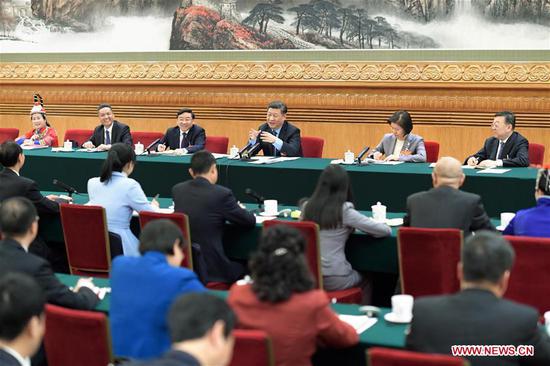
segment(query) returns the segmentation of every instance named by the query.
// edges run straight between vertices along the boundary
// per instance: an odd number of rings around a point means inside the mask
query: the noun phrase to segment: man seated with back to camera
[[[280,101],[274,101],[268,105],[267,110],[266,123],[262,124],[257,130],[251,129],[249,132],[249,139],[248,146],[259,145],[250,154],[255,155],[261,150],[265,156],[276,156],[299,157],[303,156],[301,144],[300,129],[286,121],[286,115],[288,110],[286,105]]]

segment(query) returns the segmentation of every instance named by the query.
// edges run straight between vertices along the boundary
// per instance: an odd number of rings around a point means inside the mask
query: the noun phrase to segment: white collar
[[[104,126],[104,134],[106,130],[107,131],[110,133],[112,139],[112,131],[114,124],[114,120],[113,122],[109,128],[105,128]]]
[[[20,176],[19,172],[18,172],[15,170],[11,168],[7,168],[9,169],[19,176]]]
[[[22,366],[31,366],[30,358],[28,357],[25,358],[21,355],[15,350],[7,346],[1,346],[0,348],[15,358],[21,365]]]

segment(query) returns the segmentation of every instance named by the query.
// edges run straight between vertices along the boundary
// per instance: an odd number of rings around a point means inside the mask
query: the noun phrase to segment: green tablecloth
[[[377,323],[366,331],[360,335],[360,344],[364,347],[379,346],[397,348],[403,348],[405,343],[405,333],[406,325],[387,323],[382,316],[391,310],[387,308],[381,308],[382,312]],[[340,314],[361,315],[358,305],[342,304],[333,304],[332,306],[335,311]],[[79,278],[79,276],[63,274],[55,274],[66,286],[74,286]],[[96,310],[109,314],[110,306],[110,294],[107,294],[105,298],[98,303]],[[102,278],[94,278],[93,281],[98,287],[110,287],[109,280]],[[220,291],[212,291],[213,294],[226,298],[228,292]]]
[[[330,159],[305,158],[268,165],[253,165],[249,163],[222,158],[218,159],[219,183],[232,189],[239,200],[244,202],[250,199],[244,194],[245,188],[252,188],[267,198],[278,199],[281,204],[295,205],[300,198],[311,195],[321,171],[330,163]],[[392,166],[385,165],[346,166],[352,182],[356,207],[362,210],[369,210],[370,206],[379,201],[388,206],[388,211],[397,212],[405,212],[406,197],[413,193],[429,189],[431,185],[431,169],[428,164],[406,163]],[[529,168],[512,168],[509,172],[502,174],[484,174],[477,170],[465,170],[466,180],[463,189],[481,195],[486,209],[490,216],[496,217],[502,212],[514,211],[535,205],[533,192],[537,169]],[[59,190],[51,184],[54,177],[84,192],[89,178],[98,176],[106,153],[62,152],[52,152],[48,149],[24,151],[27,159],[21,174],[39,182],[41,189],[48,190]],[[169,197],[174,184],[190,178],[188,172],[190,156],[151,156],[138,156],[138,163],[132,177],[139,181],[147,194],[152,196],[158,193],[162,196]]]

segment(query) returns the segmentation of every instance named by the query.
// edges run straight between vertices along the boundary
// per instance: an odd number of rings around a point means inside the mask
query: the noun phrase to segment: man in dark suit
[[[46,300],[43,292],[34,279],[24,274],[18,273],[9,273],[0,277],[0,366],[19,366],[30,365],[30,358],[37,351],[40,346],[45,329],[44,307]]]
[[[158,359],[148,361],[124,364],[130,366],[213,366],[227,366],[231,360],[234,343],[233,329],[236,322],[236,316],[224,299],[205,293],[193,293],[181,296],[171,305],[167,319],[172,342],[171,350]]]
[[[230,261],[224,253],[222,239],[224,227],[226,221],[245,227],[255,227],[255,218],[253,214],[240,207],[235,197],[230,189],[216,184],[218,176],[216,161],[212,154],[206,151],[199,151],[193,155],[189,172],[193,179],[175,185],[172,189],[172,196],[174,203],[174,210],[189,215],[191,237],[194,243],[199,244],[206,263],[208,278],[208,282],[217,282],[232,283],[244,274],[244,267],[239,263]]]
[[[177,126],[168,129],[163,137],[157,146],[157,150],[162,152],[168,149],[175,150],[179,149],[183,153],[193,153],[204,149],[206,140],[205,130],[194,123],[195,115],[191,109],[187,108],[182,108],[177,113]]]
[[[59,204],[53,200],[60,198],[56,195],[49,195],[45,197],[41,194],[38,188],[37,183],[30,179],[20,176],[19,173],[25,162],[25,158],[23,151],[19,145],[12,141],[6,141],[0,145],[0,163],[4,168],[0,174],[0,203],[9,198],[18,196],[25,197],[33,202],[40,216],[55,215],[59,215]],[[49,251],[44,242],[41,238],[37,238],[30,247],[31,252],[44,258],[48,257]]]
[[[512,112],[504,111],[495,114],[493,123],[491,127],[495,136],[486,140],[483,147],[474,155],[467,158],[465,164],[472,166],[477,166],[488,168],[503,166],[506,167],[529,167],[529,156],[528,152],[529,144],[527,139],[515,131],[515,116]]]
[[[129,126],[115,120],[115,116],[112,110],[111,105],[104,103],[98,106],[98,114],[101,124],[95,128],[93,133],[89,140],[83,143],[81,147],[88,148],[93,148],[97,147],[98,150],[109,150],[112,144],[120,142],[130,145],[132,145],[132,138]]]
[[[455,228],[460,229],[467,235],[474,231],[483,229],[490,230],[495,230],[483,206],[480,196],[469,192],[464,192],[459,189],[463,184],[465,179],[460,162],[452,157],[442,157],[435,166],[432,175],[433,188],[428,191],[416,193],[407,198],[407,210],[403,226],[427,228]]]
[[[0,276],[8,272],[23,272],[33,277],[44,291],[48,302],[61,306],[78,309],[93,309],[99,300],[96,294],[98,290],[88,278],[79,280],[73,291],[59,281],[56,277],[47,261],[28,252],[29,246],[36,236],[38,228],[38,221],[37,212],[32,202],[23,197],[14,197],[4,201],[0,207],[0,226],[3,239],[0,243]]]
[[[550,365],[550,338],[538,324],[539,315],[536,309],[501,298],[506,291],[515,253],[510,245],[502,236],[489,232],[480,232],[466,240],[462,249],[462,259],[457,268],[458,275],[461,282],[461,291],[453,295],[423,297],[416,300],[413,309],[413,319],[406,343],[407,348],[418,351],[432,353],[452,354],[453,346],[466,345],[510,345],[517,347],[521,345],[534,346],[534,355],[527,357],[508,356],[504,357],[465,356],[472,366]]]
[[[249,146],[253,147],[250,152],[250,155],[255,155],[262,149],[264,156],[278,156],[299,157],[303,155],[301,144],[300,129],[286,121],[287,107],[283,102],[275,101],[269,104],[267,108],[267,114],[266,123],[262,124],[257,130],[251,129],[249,132]]]

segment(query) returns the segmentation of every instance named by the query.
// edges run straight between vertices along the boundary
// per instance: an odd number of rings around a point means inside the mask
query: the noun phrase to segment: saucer
[[[386,314],[385,313],[384,318],[385,320],[391,323],[404,324],[410,323],[412,319],[412,316],[411,318],[403,319],[397,318],[393,312],[391,312]]]
[[[495,228],[499,231],[504,231],[506,227],[507,226],[500,225]]]
[[[269,217],[274,217],[278,216],[278,213],[272,213],[274,214],[270,213],[263,212],[259,213],[260,216]]]

